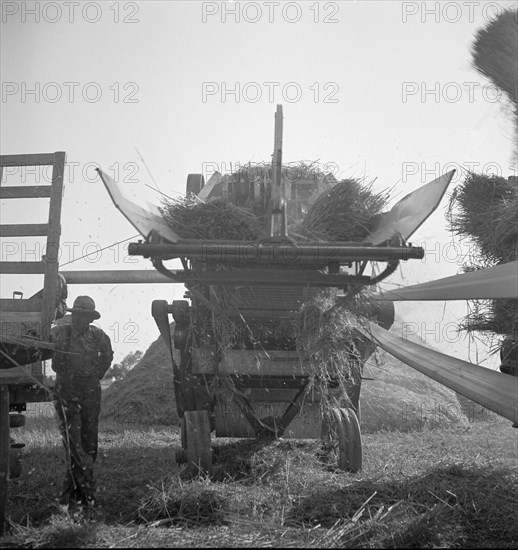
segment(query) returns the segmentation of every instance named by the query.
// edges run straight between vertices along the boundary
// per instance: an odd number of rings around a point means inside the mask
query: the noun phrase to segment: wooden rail
[[[47,224],[9,224],[0,226],[0,238],[10,237],[47,236],[46,256],[40,261],[25,261],[0,262],[0,274],[44,274],[42,299],[1,299],[0,304],[0,341],[10,342],[13,328],[22,332],[25,322],[38,329],[40,340],[49,340],[51,324],[55,317],[58,274],[58,256],[61,227],[61,213],[65,159],[65,152],[46,154],[0,155],[0,199],[10,199],[50,198]],[[0,370],[0,536],[5,535],[10,453],[9,399],[10,387],[21,384],[32,384],[34,380],[30,373],[22,367]],[[2,185],[3,167],[41,166],[53,165],[51,185],[24,186],[10,186]]]
[[[50,334],[50,327],[55,315],[58,269],[58,257],[61,228],[61,214],[65,160],[65,152],[54,153],[11,155],[0,156],[0,199],[20,199],[49,198],[48,223],[28,224],[8,224],[0,225],[0,237],[4,238],[9,237],[46,236],[46,254],[41,261],[10,261],[0,262],[0,274],[44,274],[42,300],[38,302],[26,300],[1,301],[0,323],[27,322],[38,322],[41,329],[40,338],[47,340]],[[2,185],[2,173],[4,167],[44,166],[52,165],[52,181],[50,185],[14,186]]]

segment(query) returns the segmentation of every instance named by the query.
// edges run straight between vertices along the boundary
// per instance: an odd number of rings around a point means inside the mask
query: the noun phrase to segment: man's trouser
[[[76,501],[87,502],[93,499],[94,492],[93,465],[97,455],[98,443],[98,420],[100,412],[101,390],[99,379],[91,377],[77,377],[73,381],[57,379],[55,390],[57,395],[55,405],[59,420],[61,433],[67,456],[67,472],[63,492],[61,496],[62,502]]]

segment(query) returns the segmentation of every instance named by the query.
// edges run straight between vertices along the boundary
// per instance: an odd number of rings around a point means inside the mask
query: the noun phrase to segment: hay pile
[[[373,226],[373,222],[386,206],[389,199],[388,192],[375,193],[372,188],[372,184],[367,184],[364,180],[354,179],[345,179],[336,184],[330,191],[319,196],[311,205],[301,224],[293,230],[308,237],[326,241],[361,241],[368,235]]]
[[[389,197],[387,192],[375,193],[370,184],[360,179],[347,179],[337,182],[332,175],[326,174],[317,167],[303,163],[284,166],[282,170],[282,186],[287,202],[288,230],[291,237],[298,241],[310,240],[333,241],[358,241],[366,237],[376,218],[387,204]],[[250,164],[223,178],[223,185],[226,190],[223,195],[204,201],[193,195],[176,199],[165,199],[160,209],[165,220],[180,237],[193,239],[226,240],[255,240],[266,236],[266,217],[272,180],[272,169],[270,164]]]
[[[217,198],[204,202],[191,195],[183,198],[165,200],[160,210],[164,218],[170,226],[181,238],[190,239],[241,240],[252,241],[256,240],[265,232],[254,215],[244,209],[238,207],[222,198]]]
[[[478,407],[472,406],[464,410],[454,392],[392,357],[390,354],[380,351],[375,360],[370,361],[364,370],[364,376],[373,380],[363,380],[360,399],[361,417],[361,428],[363,433],[375,433],[379,431],[395,431],[404,433],[426,429],[441,429],[457,425],[466,426],[471,422],[478,420],[481,415]]]
[[[200,525],[220,525],[225,523],[226,511],[226,499],[214,488],[199,480],[194,480],[187,484],[182,483],[180,479],[173,477],[165,488],[163,484],[160,488],[149,487],[149,496],[142,500],[135,515],[135,520],[140,523],[158,522],[162,526],[171,526],[192,527]]]
[[[471,263],[494,265],[516,260],[518,256],[518,185],[505,178],[494,175],[487,175],[470,172],[461,184],[457,186],[451,196],[449,208],[451,230],[459,236],[471,238],[477,246],[479,252],[474,254]]]
[[[115,382],[103,392],[101,414],[102,419],[109,420],[124,424],[142,424],[146,425],[159,424],[170,425],[178,423],[178,418],[174,395],[173,375],[170,357],[161,336],[152,343],[144,355],[134,368],[121,380]],[[171,330],[175,324],[171,323]]]
[[[360,347],[361,339],[356,327],[366,324],[364,319],[345,308],[334,308],[335,300],[331,290],[321,291],[315,298],[306,302],[297,316],[296,321],[298,328],[297,348],[301,357],[309,359],[311,376],[309,381],[320,391],[322,398],[321,409],[324,413],[333,407],[355,406],[354,397],[351,392],[352,386],[360,382],[361,372],[361,352]]]
[[[518,182],[497,176],[469,173],[465,180],[453,192],[449,207],[449,226],[456,235],[471,239],[475,245],[464,267],[466,272],[518,260]],[[518,300],[499,299],[488,301],[471,301],[471,310],[461,323],[460,328],[469,332],[477,331],[498,334],[510,334],[518,332]]]

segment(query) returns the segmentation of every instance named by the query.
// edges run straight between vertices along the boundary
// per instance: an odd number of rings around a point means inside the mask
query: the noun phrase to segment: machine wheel
[[[171,309],[172,311],[173,318],[178,325],[189,325],[190,321],[190,310],[188,301],[184,300],[173,300]]]
[[[188,174],[186,186],[186,194],[188,195],[192,193],[196,195],[200,192],[204,185],[204,178],[202,174]]]
[[[200,473],[211,473],[212,467],[212,460],[211,437],[209,418],[206,411],[185,411],[182,423],[182,446],[185,444],[189,472],[193,475],[197,475]]]
[[[187,439],[186,428],[186,424],[185,413],[181,420],[181,443],[182,449],[186,450],[187,448]]]
[[[176,461],[179,465],[187,463],[187,454],[186,449],[187,443],[185,414],[181,419],[180,424],[181,444],[181,448],[176,450],[175,457]]]
[[[322,438],[324,445],[327,449],[332,448],[336,448],[337,452],[338,468],[342,470],[355,473],[361,470],[362,466],[362,450],[361,433],[358,418],[353,409],[349,408],[333,408],[325,414],[322,423]]]

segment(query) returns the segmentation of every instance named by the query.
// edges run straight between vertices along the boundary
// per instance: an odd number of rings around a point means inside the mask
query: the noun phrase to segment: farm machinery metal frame
[[[287,345],[286,339],[265,341],[251,337],[244,349],[229,349],[214,328],[214,320],[225,318],[243,331],[251,331],[251,326],[272,323],[279,328],[293,322],[297,311],[313,288],[327,288],[344,291],[342,301],[345,306],[360,292],[375,285],[394,272],[401,260],[420,259],[425,255],[423,249],[405,241],[438,205],[454,172],[439,178],[398,203],[380,222],[363,242],[322,242],[296,243],[289,237],[287,219],[288,200],[283,195],[281,181],[283,108],[277,105],[271,183],[268,194],[267,237],[255,242],[181,239],[165,223],[156,207],[128,198],[109,176],[99,170],[99,174],[116,205],[145,238],[144,242],[129,244],[128,253],[149,258],[157,271],[172,282],[186,284],[188,300],[167,301],[155,300],[152,305],[152,313],[171,357],[177,409],[182,422],[182,451],[176,457],[194,471],[211,471],[211,431],[219,437],[281,437],[315,438],[320,436],[322,419],[324,433],[334,433],[338,439],[338,466],[345,470],[358,471],[362,464],[359,402],[362,366],[374,348],[369,338],[359,333],[357,341],[361,356],[357,376],[351,376],[344,395],[336,399],[343,404],[324,416],[319,410],[320,396],[311,383],[310,357],[301,357],[296,347]],[[216,191],[237,204],[244,191],[215,173],[205,186],[201,174],[190,174],[185,191],[209,199]],[[371,307],[381,326],[388,329],[394,320],[393,304],[378,302]],[[386,268],[375,276],[365,275],[367,264],[386,261]],[[184,270],[169,269],[163,262],[180,258]],[[233,298],[233,305],[222,307],[220,290]],[[169,314],[176,324],[171,335]]]
[[[319,437],[322,415],[315,413],[320,399],[308,383],[310,373],[308,357],[302,358],[294,351],[262,343],[243,349],[225,349],[213,333],[212,352],[200,351],[198,344],[207,340],[214,322],[202,322],[226,317],[246,330],[257,320],[290,320],[311,288],[328,288],[345,292],[333,307],[349,307],[354,297],[377,284],[394,272],[401,260],[422,259],[425,250],[407,243],[411,236],[440,204],[455,171],[448,172],[407,195],[381,216],[363,242],[329,242],[295,243],[288,233],[287,214],[289,201],[283,196],[281,182],[282,156],[282,107],[277,105],[271,183],[268,198],[267,237],[256,242],[193,240],[179,238],[163,218],[158,207],[127,195],[102,169],[98,172],[115,205],[138,230],[146,241],[130,244],[128,253],[149,258],[157,271],[154,282],[169,281],[186,284],[191,302],[157,300],[152,303],[152,313],[171,357],[174,374],[176,403],[182,422],[182,451],[179,455],[193,472],[211,469],[210,432],[229,437],[277,436]],[[412,367],[462,395],[517,423],[518,419],[518,377],[502,374],[443,354],[389,333],[394,313],[392,302],[402,300],[448,300],[518,298],[518,261],[504,265],[400,289],[396,292],[371,292],[369,303],[371,320],[366,327],[359,327],[360,375],[350,380],[347,391],[346,407],[336,407],[324,420],[323,433],[335,433],[338,443],[338,466],[345,470],[358,471],[362,463],[359,403],[362,364],[377,345]],[[205,185],[201,174],[189,174],[185,191],[206,200],[219,193],[239,205],[245,193],[241,182],[232,182],[215,172]],[[386,263],[385,269],[376,276],[365,276],[366,265],[373,261]],[[239,299],[223,309],[216,288],[223,289]],[[181,260],[183,269],[169,269],[163,262],[175,258]],[[223,380],[230,382],[231,395],[214,389]],[[169,314],[176,321],[172,335]],[[144,276],[135,272],[135,282]],[[253,195],[257,188],[247,191]]]

